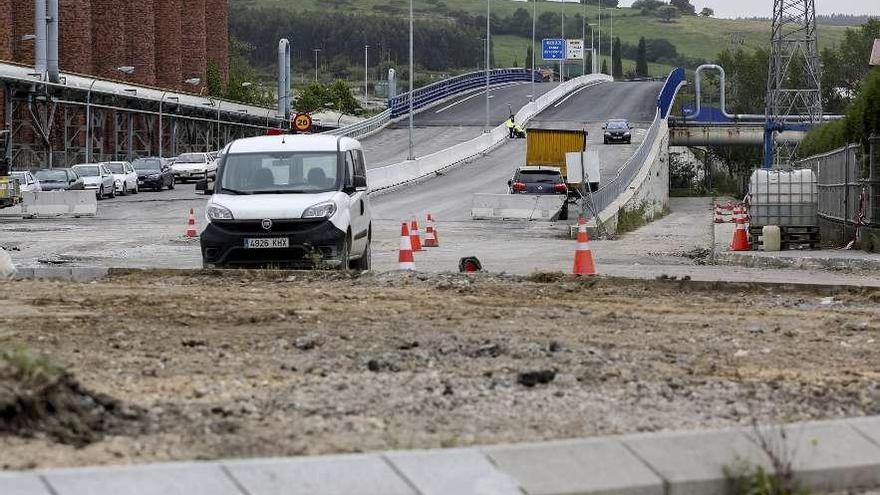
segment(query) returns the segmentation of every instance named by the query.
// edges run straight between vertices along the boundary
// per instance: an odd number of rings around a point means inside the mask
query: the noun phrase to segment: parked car
[[[10,174],[12,178],[16,179],[18,181],[21,192],[38,192],[43,190],[38,179],[36,179],[32,173],[28,171],[12,171]]]
[[[117,192],[123,196],[129,193],[136,194],[139,192],[138,179],[138,174],[129,162],[106,162],[102,164],[107,167],[113,175]]]
[[[177,157],[172,167],[177,182],[185,182],[189,180],[198,180],[206,178],[215,179],[217,170],[216,164],[209,153],[186,153]]]
[[[509,194],[548,195],[567,195],[569,192],[559,167],[529,166],[525,166],[517,169],[512,180],[508,181]]]
[[[162,188],[174,189],[175,183],[175,178],[168,159],[155,157],[138,158],[131,163],[138,176],[138,186],[142,189],[151,189],[155,191],[161,191]]]
[[[350,138],[319,135],[296,135],[292,136],[266,136],[236,140],[225,149],[211,197],[206,208],[207,226],[200,236],[203,263],[207,266],[238,264],[269,264],[314,266],[316,259],[329,266],[368,270],[371,264],[371,213],[366,180],[366,166],[360,142]],[[207,179],[203,179],[196,187],[207,188]]]
[[[608,144],[612,142],[631,143],[631,131],[632,129],[628,121],[621,119],[613,119],[607,121],[603,126],[604,135],[603,138],[604,144]]]
[[[66,168],[58,169],[44,169],[36,171],[35,176],[40,183],[43,191],[62,190],[84,190],[84,184],[83,179],[78,176],[72,169]]]
[[[115,179],[113,175],[106,166],[98,163],[93,164],[82,164],[72,167],[73,171],[84,180],[84,189],[89,190],[95,190],[97,198],[100,200],[106,197],[115,198],[117,191],[115,185]]]

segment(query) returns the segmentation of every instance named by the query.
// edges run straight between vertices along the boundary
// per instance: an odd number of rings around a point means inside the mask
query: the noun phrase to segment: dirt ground
[[[111,414],[114,421],[90,421],[98,435],[58,435],[58,426],[68,424],[64,418],[28,422],[14,416],[26,412],[0,408],[0,428],[0,467],[5,470],[174,460],[303,455],[501,443],[673,429],[880,414],[880,291],[873,289],[820,289],[675,281],[577,280],[551,275],[521,279],[509,277],[378,273],[368,275],[236,272],[231,274],[131,274],[88,284],[36,281],[13,282],[0,300],[0,350],[27,349],[65,367],[90,406],[97,396],[102,408],[88,407],[88,414]],[[0,374],[0,402],[18,389]]]

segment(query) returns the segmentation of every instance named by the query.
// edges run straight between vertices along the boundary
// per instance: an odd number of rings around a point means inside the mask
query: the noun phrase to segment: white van
[[[371,217],[366,178],[366,167],[360,143],[352,138],[318,135],[284,135],[257,137],[237,140],[227,146],[222,154],[212,195],[206,207],[207,226],[201,235],[202,264],[209,266],[248,264],[265,264],[313,266],[318,262],[343,269],[369,270],[371,265]],[[207,181],[203,180],[199,188],[207,190]]]

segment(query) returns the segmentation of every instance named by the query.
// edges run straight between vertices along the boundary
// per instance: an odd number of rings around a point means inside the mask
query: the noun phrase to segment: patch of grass
[[[770,473],[761,466],[754,466],[744,460],[740,460],[733,467],[724,467],[724,475],[728,478],[729,488],[728,493],[736,495],[809,495],[809,491],[804,489],[792,488],[790,484],[777,475]]]
[[[651,205],[648,201],[643,201],[637,206],[630,209],[625,208],[620,209],[618,213],[617,234],[619,235],[634,231],[643,226],[651,222],[668,215],[670,211],[667,205],[660,212],[649,215],[648,210]]]
[[[21,387],[30,389],[39,387],[53,382],[66,373],[63,367],[55,363],[45,356],[35,354],[23,347],[0,349],[0,376],[16,381]]]

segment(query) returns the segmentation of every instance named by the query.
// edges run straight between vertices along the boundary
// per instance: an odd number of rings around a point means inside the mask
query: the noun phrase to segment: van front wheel
[[[371,268],[371,244],[369,240],[368,241],[361,258],[350,263],[352,269],[360,271],[369,271]]]
[[[345,270],[349,269],[350,264],[351,242],[351,236],[347,235],[339,252],[338,258],[340,262],[338,266],[338,270]]]

